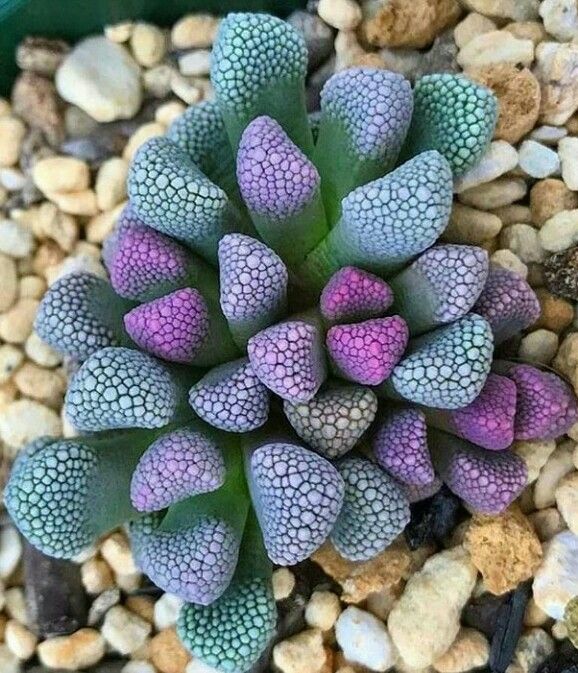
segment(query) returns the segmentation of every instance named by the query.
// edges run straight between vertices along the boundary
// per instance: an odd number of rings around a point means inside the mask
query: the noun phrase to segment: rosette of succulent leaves
[[[509,448],[514,440],[555,438],[577,419],[575,398],[566,383],[552,372],[514,361],[494,359],[494,348],[530,326],[539,316],[539,301],[526,281],[511,271],[491,266],[483,248],[441,242],[452,207],[453,180],[479,162],[493,135],[498,105],[490,91],[457,74],[425,75],[412,86],[401,74],[358,67],[331,76],[321,93],[321,110],[308,117],[305,104],[306,46],[300,34],[280,19],[260,14],[231,14],[222,21],[213,53],[211,77],[216,99],[193,106],[172,124],[166,136],[147,140],[136,153],[128,177],[129,201],[103,251],[108,279],[78,272],[56,280],[41,303],[35,329],[47,343],[79,364],[65,396],[65,413],[81,436],[37,439],[18,455],[5,495],[7,508],[27,540],[49,555],[72,559],[103,534],[128,521],[137,564],[160,588],[184,598],[177,631],[194,656],[221,671],[240,673],[255,663],[275,635],[276,611],[271,585],[272,564],[291,565],[306,559],[328,539],[347,560],[362,561],[378,555],[400,535],[410,520],[410,503],[432,496],[443,483],[476,512],[501,513],[522,492],[528,478],[524,461]]]

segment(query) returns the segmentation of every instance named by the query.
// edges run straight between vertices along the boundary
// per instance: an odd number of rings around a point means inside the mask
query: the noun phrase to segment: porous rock
[[[522,582],[532,577],[541,562],[542,554],[540,542],[531,524],[518,508],[514,507],[500,515],[493,517],[475,514],[472,519],[465,536],[465,545],[470,554],[472,562],[481,573],[487,590],[495,594],[502,594],[512,590]]]
[[[470,628],[465,627],[461,628],[455,640],[445,654],[438,658],[433,664],[434,669],[441,673],[464,673],[471,670],[483,667],[487,664],[489,656],[489,644],[485,636],[480,632]]]
[[[544,124],[561,125],[568,121],[578,107],[578,44],[569,43],[565,44],[554,42],[543,42],[536,48],[536,64],[534,72],[540,82],[542,94],[541,98],[540,119]]]
[[[516,143],[533,128],[538,118],[540,108],[541,92],[539,82],[528,68],[518,68],[514,65],[507,63],[500,63],[481,67],[468,69],[467,75],[481,84],[490,88],[497,97],[499,104],[499,111],[495,134],[495,138],[504,140],[510,143]]]

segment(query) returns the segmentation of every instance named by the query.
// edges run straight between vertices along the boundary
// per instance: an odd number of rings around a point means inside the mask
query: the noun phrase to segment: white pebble
[[[5,219],[0,221],[0,252],[14,258],[20,259],[28,257],[31,253],[34,247],[34,240],[32,232],[28,227],[20,223]]]
[[[26,186],[27,180],[26,176],[19,170],[15,168],[0,168],[0,185],[4,187],[7,191],[12,192],[21,191]]]
[[[533,593],[536,604],[551,617],[559,620],[563,618],[565,607],[569,600],[578,594],[578,537],[569,531],[565,531],[554,536],[544,547],[545,555],[542,564],[536,573],[533,583]]]
[[[544,26],[548,32],[555,37],[561,42],[570,41],[578,36],[578,6],[575,0],[543,0],[540,6],[539,12],[544,22]]]
[[[560,161],[557,152],[534,140],[525,140],[521,145],[519,149],[519,166],[526,174],[534,178],[545,178],[558,173],[560,169]]]
[[[178,63],[181,74],[185,76],[205,76],[209,74],[211,65],[211,52],[207,50],[196,50],[182,55],[179,59]]]
[[[515,148],[508,142],[502,140],[492,141],[488,150],[484,155],[478,164],[469,169],[466,173],[456,180],[454,184],[454,190],[458,193],[470,188],[493,180],[516,167],[518,163],[518,154]]]
[[[517,255],[522,262],[526,263],[537,262],[541,262],[545,256],[540,235],[538,231],[531,226],[526,224],[513,224],[504,229],[501,233],[500,240],[501,246],[508,248]]]
[[[491,257],[492,262],[502,267],[513,271],[523,278],[526,279],[528,275],[528,268],[515,253],[508,249],[499,249],[494,252]]]
[[[15,528],[10,525],[6,525],[0,531],[0,577],[7,580],[17,568],[22,555],[22,543],[19,534]]]
[[[336,639],[347,660],[367,667],[374,671],[386,671],[394,665],[396,657],[394,645],[383,623],[371,614],[354,606],[350,606],[340,616],[335,626]]]
[[[560,140],[558,147],[558,152],[560,157],[562,172],[562,177],[567,187],[574,191],[578,190],[578,137],[566,137]]]
[[[548,125],[544,125],[535,128],[530,134],[530,138],[539,142],[549,145],[557,145],[560,140],[565,137],[568,133],[567,129],[564,127],[560,127]]]
[[[142,97],[142,92],[139,66],[123,47],[103,37],[98,36],[84,39],[68,54],[57,71],[55,81],[59,94],[67,101],[78,106],[98,122],[105,122],[132,118],[140,108]]]
[[[558,252],[567,249],[578,242],[578,209],[573,210],[565,210],[557,213],[546,221],[540,230],[539,237],[541,246],[546,250],[552,252]]]
[[[24,398],[15,401],[0,410],[0,438],[13,450],[12,454],[30,441],[44,435],[53,437],[61,435],[62,425],[60,419],[55,411],[36,401]]]
[[[154,606],[154,625],[158,631],[169,628],[175,625],[181,608],[184,601],[179,597],[169,593],[164,593]]]

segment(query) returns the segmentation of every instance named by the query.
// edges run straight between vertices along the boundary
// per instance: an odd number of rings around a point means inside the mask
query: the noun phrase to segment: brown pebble
[[[490,88],[498,98],[499,106],[499,115],[494,138],[505,140],[511,143],[516,143],[533,128],[539,115],[541,94],[539,82],[528,68],[519,69],[514,65],[506,63],[501,63],[482,67],[469,69],[466,74],[476,81]]]
[[[45,135],[50,145],[58,145],[64,138],[64,127],[63,106],[52,81],[40,75],[29,72],[24,72],[17,78],[12,91],[12,102],[14,110],[30,127],[40,129]]]
[[[147,596],[132,595],[134,596],[129,596],[125,602],[125,607],[146,621],[152,624],[154,621],[154,608],[155,602],[151,597]]]
[[[574,318],[574,309],[572,303],[566,300],[556,296],[544,288],[538,288],[536,291],[541,307],[541,314],[537,322],[533,325],[533,329],[543,328],[548,329],[558,334],[571,324]]]
[[[359,603],[371,593],[383,590],[389,587],[396,586],[407,575],[413,558],[404,542],[396,542],[379,555],[370,561],[354,563],[346,560],[338,554],[332,544],[326,543],[312,555],[312,560],[319,564],[325,572],[342,586],[343,590],[341,598],[344,602]]]
[[[50,76],[55,74],[57,69],[70,49],[69,45],[65,41],[33,36],[27,36],[18,46],[16,52],[16,61],[18,66],[21,70],[33,72],[42,75]]]
[[[520,583],[532,577],[541,562],[542,556],[541,544],[531,524],[516,506],[501,515],[493,517],[474,514],[465,538],[465,545],[470,553],[472,562],[481,573],[487,590],[494,594],[502,594],[512,590]]]
[[[360,29],[361,37],[370,45],[377,47],[396,47],[423,48],[430,44],[438,34],[448,27],[456,23],[461,13],[459,5],[455,0],[414,0],[410,4],[405,0],[386,0],[363,4],[364,16]]]
[[[530,190],[530,208],[532,216],[532,221],[535,226],[540,227],[551,217],[560,212],[566,210],[572,210],[578,208],[578,193],[571,191],[562,180],[551,178],[537,181]]]
[[[66,256],[64,252],[54,241],[46,241],[39,246],[32,261],[32,269],[36,275],[46,277],[48,270],[61,264]]]
[[[189,654],[182,644],[176,633],[176,628],[171,628],[160,631],[150,642],[149,649],[151,661],[158,670],[162,673],[183,673],[187,665],[191,658]]]

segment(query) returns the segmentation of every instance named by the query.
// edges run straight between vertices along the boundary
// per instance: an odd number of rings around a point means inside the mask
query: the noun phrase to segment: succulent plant
[[[40,307],[35,326],[42,339],[77,363],[65,400],[66,415],[82,436],[38,439],[19,454],[6,490],[6,505],[23,534],[46,554],[71,559],[111,528],[129,522],[136,562],[157,585],[186,599],[177,627],[184,644],[203,662],[227,673],[249,670],[275,633],[275,613],[270,577],[272,564],[298,564],[329,539],[346,559],[362,562],[382,552],[404,529],[410,518],[410,503],[433,495],[443,482],[472,509],[491,514],[504,510],[526,486],[526,463],[509,449],[514,439],[539,439],[563,434],[578,417],[571,388],[553,373],[520,363],[494,359],[494,348],[533,323],[540,307],[530,285],[512,272],[490,266],[484,249],[439,241],[451,212],[453,178],[474,166],[486,150],[497,118],[494,95],[461,75],[425,75],[413,87],[399,74],[361,67],[333,75],[322,90],[320,112],[309,118],[303,101],[308,52],[300,35],[286,23],[267,15],[233,14],[223,20],[214,49],[212,79],[217,100],[190,107],[163,136],[146,141],[134,156],[128,179],[129,202],[102,251],[110,280],[81,273],[62,277],[51,286]]]

